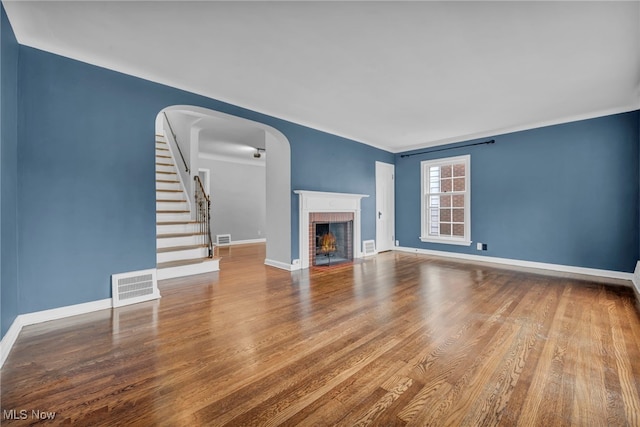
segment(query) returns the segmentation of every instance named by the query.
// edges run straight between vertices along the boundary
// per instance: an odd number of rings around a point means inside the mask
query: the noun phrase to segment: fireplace
[[[360,247],[362,243],[361,238],[361,215],[360,200],[368,195],[358,194],[321,192],[304,190],[295,190],[294,192],[299,195],[299,268],[305,269],[315,265],[317,241],[316,234],[322,235],[326,233],[317,233],[315,223],[333,224],[340,223],[349,223],[341,227],[347,228],[347,236],[343,245],[348,252],[343,256],[337,251],[333,256],[325,257],[325,262],[330,265],[335,265],[336,258],[345,258],[354,260],[363,256]],[[340,240],[333,230],[336,241]],[[323,258],[322,250],[319,257]],[[337,246],[341,245],[338,241]]]
[[[311,213],[309,219],[309,255],[310,265],[315,266],[330,266],[353,261],[353,213]]]

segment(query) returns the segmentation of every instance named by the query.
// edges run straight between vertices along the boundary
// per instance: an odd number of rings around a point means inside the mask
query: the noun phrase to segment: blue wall
[[[419,161],[437,155],[404,158],[349,140],[198,95],[18,45],[2,11],[2,197],[1,201],[2,243],[2,336],[17,314],[110,298],[110,274],[155,267],[154,127],[156,114],[167,106],[181,104],[200,106],[264,123],[281,131],[291,141],[292,189],[348,192],[370,194],[363,202],[363,239],[375,239],[375,160],[396,164],[396,233],[402,246],[480,253],[470,248],[421,243],[418,238],[420,231]],[[490,245],[486,255],[631,272],[640,252],[639,195],[639,112],[630,113],[498,136],[495,145],[448,151],[446,155],[472,154],[472,239]],[[292,194],[292,256],[298,257],[298,197]]]
[[[0,308],[0,337],[5,334],[18,314],[17,237],[17,185],[18,181],[17,168],[17,147],[18,141],[17,120],[18,98],[18,78],[17,74],[19,47],[3,6],[0,5],[0,154]]]
[[[465,142],[479,142],[494,138],[496,144],[454,149],[443,152],[402,158],[396,154],[396,234],[401,246],[465,253],[548,263],[629,272],[633,271],[639,252],[638,194],[639,160],[638,125],[640,111],[626,113],[530,130]],[[470,247],[423,243],[418,238],[420,234],[420,164],[422,160],[453,156],[471,154],[471,237],[473,241],[488,244],[488,251],[477,251],[474,244]],[[454,148],[465,143],[450,144]]]
[[[209,108],[267,124],[281,131],[291,142],[292,170],[292,189],[315,189],[372,194],[363,205],[363,239],[375,238],[375,160],[393,163],[395,157],[390,153],[332,135],[187,92],[65,58],[31,48],[20,46],[20,82],[19,156],[18,171],[20,190],[18,203],[21,219],[17,233],[21,242],[18,255],[20,300],[18,309],[23,313],[102,299],[110,297],[110,274],[155,267],[155,214],[154,133],[155,117],[160,110],[170,105],[185,104]],[[298,222],[297,195],[292,194],[292,255],[297,258],[298,244]],[[330,164],[329,172],[318,168]]]
[[[293,190],[298,189],[316,191],[336,191],[348,193],[365,194],[371,196],[361,199],[362,218],[362,240],[376,239],[375,196],[375,160],[393,164],[394,156],[389,153],[380,154],[380,150],[339,137],[327,138],[325,134],[318,133],[306,136],[291,131],[287,136],[292,135],[296,136],[295,150],[292,150],[292,172]],[[296,229],[292,250],[292,254],[297,258],[298,248],[298,233]],[[295,217],[297,222],[299,205],[297,196],[292,201],[292,210],[296,213]]]

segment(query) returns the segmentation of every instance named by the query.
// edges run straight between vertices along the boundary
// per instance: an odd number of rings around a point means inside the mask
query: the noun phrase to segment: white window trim
[[[472,245],[471,236],[471,164],[471,155],[465,155],[461,156],[451,157],[446,158],[422,161],[420,164],[421,192],[421,236],[419,237],[422,242],[436,243],[453,245],[468,246]],[[425,190],[426,179],[425,170],[434,166],[440,166],[455,163],[460,163],[465,162],[465,182],[466,186],[465,197],[465,238],[453,237],[429,236],[426,224],[426,215],[428,215],[427,209],[425,209],[426,203],[426,188]]]

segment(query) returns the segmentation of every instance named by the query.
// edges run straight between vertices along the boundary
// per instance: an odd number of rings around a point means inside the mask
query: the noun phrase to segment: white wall
[[[199,167],[210,169],[210,181],[212,212],[211,230],[214,243],[216,234],[231,234],[232,241],[262,239],[266,237],[266,172],[264,162],[258,162],[254,165],[246,163],[235,163],[216,160],[199,157]]]
[[[268,159],[266,163],[266,178],[269,195],[267,202],[267,237],[268,243],[267,247],[266,260],[270,261],[272,266],[278,263],[289,266],[291,262],[291,180],[290,146],[283,134],[267,131],[265,137],[265,141]]]
[[[180,121],[181,116],[171,112],[164,111],[159,114],[163,130],[160,133],[165,135],[165,139],[171,151],[178,175],[183,187],[193,218],[195,213],[191,208],[194,202],[193,181],[193,177],[197,172],[197,142],[192,144],[191,133],[191,124],[185,124]],[[189,170],[185,169],[185,160]],[[192,155],[195,148],[196,156]],[[172,120],[167,122],[167,117]],[[194,174],[194,166],[196,170]],[[184,161],[182,156],[185,156]],[[176,137],[174,139],[174,132]]]

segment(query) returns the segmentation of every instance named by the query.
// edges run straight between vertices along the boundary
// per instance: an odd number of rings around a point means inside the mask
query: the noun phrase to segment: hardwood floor
[[[32,410],[55,412],[55,423],[82,425],[151,425],[184,426],[207,425],[384,425],[529,425],[540,426],[571,425],[640,426],[640,320],[631,288],[608,284],[606,280],[450,261],[419,255],[389,252],[353,265],[291,273],[262,265],[264,245],[243,245],[220,250],[221,270],[210,278],[173,279],[161,282],[162,300],[25,327],[1,371],[1,401],[5,425],[33,424]],[[27,420],[6,420],[9,410],[28,411]]]

